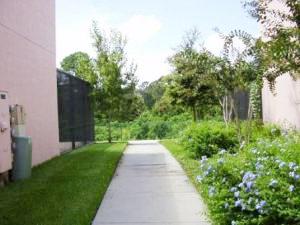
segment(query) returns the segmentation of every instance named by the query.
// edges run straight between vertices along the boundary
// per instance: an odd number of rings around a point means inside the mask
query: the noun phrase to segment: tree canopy
[[[144,108],[144,103],[142,98],[137,91],[137,85],[138,81],[135,75],[136,70],[136,66],[133,64],[128,65],[127,61],[125,48],[126,44],[126,40],[118,31],[111,31],[108,35],[103,31],[94,22],[92,29],[92,33],[93,45],[96,51],[96,58],[92,58],[85,53],[81,52],[77,52],[68,56],[62,61],[61,66],[64,70],[91,83],[93,87],[93,92],[92,96],[94,100],[96,118],[107,122],[109,133],[109,142],[111,142],[111,121],[126,121],[135,119],[139,115],[141,114]]]
[[[257,46],[260,50],[262,63],[266,69],[264,76],[268,79],[271,84],[271,88],[274,88],[275,79],[283,74],[288,73],[295,78],[299,77],[300,72],[299,68],[300,62],[300,0],[285,0],[281,1],[269,0],[249,0],[244,2],[244,5],[252,17],[253,17],[263,25],[264,31],[263,37],[259,38],[257,42]]]

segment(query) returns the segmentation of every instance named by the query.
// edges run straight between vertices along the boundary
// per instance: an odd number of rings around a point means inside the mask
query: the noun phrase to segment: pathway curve
[[[188,179],[180,165],[166,149],[156,141],[135,141],[130,142],[118,167],[115,175],[106,193],[92,225],[209,225],[206,213],[205,205],[197,192]]]

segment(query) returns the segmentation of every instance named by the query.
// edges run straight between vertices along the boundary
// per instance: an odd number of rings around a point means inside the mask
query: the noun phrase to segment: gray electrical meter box
[[[11,143],[10,122],[9,104],[8,97],[8,93],[4,91],[0,91],[0,173],[2,173],[6,172],[12,168],[12,160]]]

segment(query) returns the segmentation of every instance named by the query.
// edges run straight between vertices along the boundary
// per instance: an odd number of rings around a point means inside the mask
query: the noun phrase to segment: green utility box
[[[22,136],[16,136],[14,137],[13,138],[13,152],[14,154],[13,159],[12,180],[14,181],[29,178],[31,175],[32,154],[32,142],[30,137]]]

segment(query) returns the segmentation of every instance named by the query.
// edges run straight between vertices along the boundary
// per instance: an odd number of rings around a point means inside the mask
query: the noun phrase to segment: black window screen
[[[76,142],[89,142],[94,141],[94,118],[90,96],[91,90],[90,84],[70,74],[64,72],[60,70],[57,70],[57,78],[58,100],[59,131],[59,136],[60,142],[72,142],[74,147]]]

